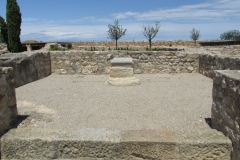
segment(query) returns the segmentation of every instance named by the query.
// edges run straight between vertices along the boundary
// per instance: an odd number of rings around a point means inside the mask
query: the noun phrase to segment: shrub
[[[56,45],[50,45],[50,51],[65,51],[65,49],[61,48],[60,48]]]

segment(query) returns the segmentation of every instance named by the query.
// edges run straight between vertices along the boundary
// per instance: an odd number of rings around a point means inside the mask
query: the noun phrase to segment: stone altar
[[[133,59],[131,58],[115,58],[111,60],[110,76],[109,77],[108,84],[115,86],[131,86],[140,84],[140,80],[136,78],[135,77],[133,71]]]

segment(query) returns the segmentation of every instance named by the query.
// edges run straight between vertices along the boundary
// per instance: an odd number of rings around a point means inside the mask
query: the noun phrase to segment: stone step
[[[20,128],[16,129],[13,129],[1,137],[1,149],[2,159],[81,159],[85,160],[92,159],[150,159],[173,160],[196,160],[205,159],[230,160],[230,155],[232,147],[231,141],[222,134],[222,133],[215,130],[210,130],[210,132],[198,133],[193,132],[185,133],[177,133],[167,130],[157,131],[153,130],[127,131],[114,131],[103,129],[81,129],[73,131],[68,131],[44,129],[29,129]]]

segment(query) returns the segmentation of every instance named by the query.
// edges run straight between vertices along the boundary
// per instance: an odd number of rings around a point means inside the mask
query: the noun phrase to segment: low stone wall
[[[51,74],[51,65],[50,54],[49,52],[41,53],[34,53],[36,52],[29,53],[25,52],[23,53],[8,53],[0,55],[0,67],[13,67],[14,73],[15,87],[18,87],[31,82],[38,80],[47,76]]]
[[[51,52],[52,69],[52,73],[59,74],[108,74],[110,71],[110,60],[115,57],[132,57],[134,62],[134,73],[137,74],[162,73],[187,73],[198,72],[199,55],[197,53],[193,54],[187,52],[181,51],[152,51],[146,52],[148,51],[143,52],[137,51],[110,51],[112,52],[102,51],[59,51],[57,52]]]
[[[92,47],[93,50],[94,46],[96,50],[101,51],[102,51],[102,49],[108,50],[109,48],[113,50],[116,46],[115,41],[104,41],[100,42],[76,42],[72,43],[72,47],[75,49],[89,49]],[[188,41],[176,40],[174,41],[156,41],[152,42],[152,49],[155,48],[164,47],[187,46],[195,46],[195,45],[194,41]],[[149,44],[148,41],[119,41],[118,44],[118,48],[138,49],[142,51],[146,51],[147,48],[149,48]],[[201,45],[197,42],[203,42],[201,41],[197,41],[196,45],[199,46]]]
[[[239,109],[240,101],[240,71],[236,70],[228,70],[230,71],[224,70],[226,71],[215,71],[214,73],[213,84],[213,93],[212,114],[211,119],[212,117],[212,127],[224,133],[224,135],[230,138],[232,142],[233,145],[232,160],[239,160],[240,158],[240,107]]]
[[[15,89],[13,75],[13,68],[9,67],[5,67],[5,68],[0,67],[0,110],[0,136],[13,127],[17,120],[18,112],[17,114],[16,100]]]
[[[202,54],[200,55],[199,56],[199,73],[200,73],[208,77],[213,78],[215,74],[214,71],[215,70],[240,70],[240,56],[238,55],[231,55],[233,56],[225,55],[220,55],[206,54]]]

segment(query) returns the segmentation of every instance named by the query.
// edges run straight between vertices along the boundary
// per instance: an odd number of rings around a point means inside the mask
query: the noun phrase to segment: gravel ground
[[[209,131],[210,129],[204,118],[210,118],[211,113],[212,93],[212,80],[199,74],[177,74],[173,75],[167,74],[153,74],[151,75],[136,75],[140,80],[141,84],[137,86],[118,87],[112,86],[107,86],[104,82],[108,79],[108,75],[94,75],[90,76],[80,75],[52,75],[43,79],[23,86],[16,89],[19,115],[27,115],[28,117],[17,127],[22,128],[49,128],[63,130],[70,130],[86,128],[106,128],[109,130],[169,130],[178,132],[193,131]]]

